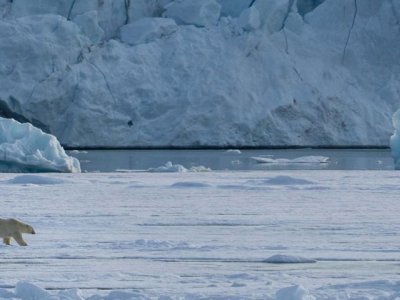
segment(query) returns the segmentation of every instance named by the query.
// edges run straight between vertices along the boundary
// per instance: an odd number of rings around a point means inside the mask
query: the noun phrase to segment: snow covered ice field
[[[16,217],[32,225],[36,229],[37,235],[25,235],[29,247],[1,246],[0,298],[33,299],[67,299],[312,299],[393,299],[400,296],[399,184],[400,179],[396,171],[279,171],[172,173],[100,173],[27,175],[23,174],[0,174],[0,207],[3,217]],[[279,264],[264,262],[273,255],[288,255],[287,262],[301,256],[317,263]],[[70,288],[80,289],[66,292]]]

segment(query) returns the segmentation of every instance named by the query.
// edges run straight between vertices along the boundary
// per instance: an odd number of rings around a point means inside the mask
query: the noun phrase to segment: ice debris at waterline
[[[393,135],[391,136],[390,143],[391,150],[392,156],[394,160],[395,165],[395,169],[400,169],[400,110],[399,110],[393,115],[392,122],[393,120],[393,125],[395,129]]]
[[[163,172],[168,173],[172,173],[176,172],[180,173],[189,172],[207,172],[211,171],[211,169],[201,165],[199,166],[193,166],[189,169],[186,168],[182,165],[178,164],[174,164],[170,161],[169,161],[164,165],[159,167],[147,169],[147,172],[158,172],[162,173]]]
[[[48,134],[28,123],[23,124],[11,119],[0,118],[0,171],[5,172],[80,172],[80,164],[77,159],[67,155],[55,136]]]
[[[292,159],[281,158],[275,159],[268,157],[250,157],[254,160],[259,163],[283,164],[319,164],[328,163],[330,159],[328,158],[330,157],[320,156],[302,156],[304,157],[300,157]]]

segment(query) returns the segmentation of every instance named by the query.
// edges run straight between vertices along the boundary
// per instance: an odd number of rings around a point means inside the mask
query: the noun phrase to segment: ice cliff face
[[[289,145],[388,145],[392,130],[391,117],[400,104],[400,0],[390,0],[144,0],[0,0],[0,116],[10,117],[29,122],[57,136],[62,143],[71,146],[112,146]]]
[[[45,133],[39,129],[27,123],[22,124],[12,119],[0,118],[0,172],[81,172],[79,160],[75,158],[67,155],[57,139],[53,136]]]
[[[392,155],[395,165],[395,169],[400,170],[400,110],[398,110],[393,116],[393,126],[395,129],[393,135],[391,136],[390,143]]]

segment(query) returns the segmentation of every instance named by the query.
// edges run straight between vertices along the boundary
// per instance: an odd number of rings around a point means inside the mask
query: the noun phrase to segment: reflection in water
[[[247,150],[237,151],[215,150],[110,150],[68,151],[68,154],[78,158],[80,160],[82,170],[90,172],[98,171],[103,172],[111,172],[117,170],[144,170],[161,166],[170,161],[174,164],[180,164],[189,169],[194,166],[204,166],[216,170],[314,170],[394,170],[393,161],[390,154],[390,150],[353,150],[345,149],[341,150],[317,149],[296,149],[294,150]],[[281,164],[259,163],[251,157],[266,157],[274,159],[287,159],[291,160],[303,156],[322,156],[329,157],[329,163],[287,163]]]

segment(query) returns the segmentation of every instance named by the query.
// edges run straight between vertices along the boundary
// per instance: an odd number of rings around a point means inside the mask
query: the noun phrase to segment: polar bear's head
[[[35,232],[32,226],[25,224],[21,224],[22,228],[21,226],[20,231],[22,233],[26,233],[35,234]]]
[[[20,221],[15,219],[11,219],[10,222],[15,224],[13,225],[17,228],[18,232],[23,233],[35,234],[35,231],[32,226],[31,226]]]

